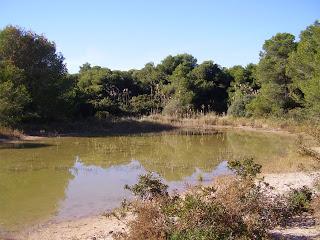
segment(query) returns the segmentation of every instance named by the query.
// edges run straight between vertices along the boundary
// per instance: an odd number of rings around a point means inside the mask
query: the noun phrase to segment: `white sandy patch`
[[[56,223],[51,223],[47,225],[36,228],[32,230],[27,231],[20,234],[14,239],[21,240],[109,240],[113,239],[112,234],[116,232],[123,231],[126,224],[129,218],[125,219],[121,221],[114,217],[96,216],[91,217],[83,218],[75,220]]]
[[[271,185],[270,186],[274,187],[274,191],[278,193],[284,193],[294,188],[300,188],[304,186],[311,188],[313,188],[315,183],[316,179],[320,177],[320,172],[292,172],[294,173],[290,173],[268,174],[264,174],[264,181]]]

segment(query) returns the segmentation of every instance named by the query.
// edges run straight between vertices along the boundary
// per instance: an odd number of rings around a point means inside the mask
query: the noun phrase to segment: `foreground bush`
[[[261,166],[254,163],[252,159],[247,160],[230,162],[229,167],[236,174],[230,177],[221,177],[210,187],[199,186],[191,188],[187,193],[181,195],[177,194],[169,195],[167,191],[167,186],[157,177],[150,173],[142,176],[137,184],[128,188],[141,199],[132,204],[132,209],[136,217],[129,223],[127,232],[117,233],[114,237],[118,239],[136,240],[145,239],[166,239],[177,240],[188,239],[192,240],[203,239],[269,239],[268,231],[279,225],[283,225],[287,222],[296,214],[309,209],[311,198],[310,189],[304,188],[293,191],[287,196],[274,195],[268,185],[255,177],[260,173]]]

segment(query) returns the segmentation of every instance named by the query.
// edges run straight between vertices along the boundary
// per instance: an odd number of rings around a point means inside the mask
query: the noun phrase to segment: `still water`
[[[187,183],[196,184],[201,174],[204,183],[209,183],[214,176],[227,173],[226,160],[237,159],[244,157],[254,157],[255,161],[262,164],[264,172],[273,172],[294,171],[302,167],[309,167],[313,164],[311,160],[297,155],[294,137],[266,133],[227,131],[209,135],[165,134],[167,133],[142,135],[103,137],[76,137],[50,138],[35,142],[30,142],[15,144],[0,144],[0,231],[13,231],[29,225],[48,220],[59,220],[70,219],[100,213],[118,206],[124,198],[130,198],[130,193],[122,187],[126,184],[135,184],[139,175],[147,171],[153,171],[160,174],[171,189],[183,189]]]

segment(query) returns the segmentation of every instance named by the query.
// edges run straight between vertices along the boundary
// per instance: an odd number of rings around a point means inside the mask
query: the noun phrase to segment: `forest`
[[[111,116],[119,117],[148,115],[157,113],[187,117],[195,114],[212,112],[242,117],[286,117],[298,120],[311,119],[317,121],[320,117],[320,21],[316,22],[301,31],[298,41],[291,33],[278,33],[263,43],[258,64],[238,65],[229,68],[221,66],[211,60],[199,63],[195,57],[186,53],[166,57],[158,64],[148,63],[140,70],[133,69],[127,71],[113,70],[100,66],[93,66],[88,63],[84,63],[77,74],[69,74],[62,53],[57,52],[55,43],[44,36],[17,26],[8,26],[0,31],[0,122],[1,126],[18,127],[22,124],[60,122],[90,118],[105,119]]]

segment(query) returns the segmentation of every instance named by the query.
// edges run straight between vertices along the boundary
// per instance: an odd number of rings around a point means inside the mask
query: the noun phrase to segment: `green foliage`
[[[249,115],[247,110],[247,106],[255,96],[257,89],[259,89],[259,85],[257,83],[256,76],[256,65],[252,64],[248,64],[245,68],[241,66],[235,66],[227,70],[232,79],[230,86],[228,90],[229,99],[229,103],[228,114],[238,117],[244,117]]]
[[[233,116],[238,117],[245,117],[249,115],[247,107],[254,98],[254,96],[250,95],[240,95],[236,97],[233,100],[232,104],[229,106],[228,111],[227,113]]]
[[[206,61],[198,64],[196,58],[188,53],[165,57],[159,64],[148,63],[140,70],[119,71],[92,65],[87,63],[80,67],[79,73],[68,75],[62,54],[57,52],[55,43],[46,38],[31,31],[26,31],[18,27],[8,26],[0,31],[1,119],[1,124],[14,125],[23,122],[52,121],[92,117],[106,119],[110,116],[137,116],[161,112],[165,114],[186,117],[198,112],[203,114],[208,112],[225,113],[239,117],[253,117],[285,116],[300,119],[313,119],[317,121],[320,117],[320,26],[318,21],[300,33],[300,42],[295,42],[294,36],[288,33],[279,33],[264,42],[260,56],[259,64],[250,64],[244,67],[237,65],[228,69],[223,68],[212,61]]]
[[[7,81],[6,82],[0,83],[0,121],[3,125],[14,126],[18,123],[23,119],[23,111],[26,105],[29,103],[30,99],[27,92],[25,87],[21,86],[15,87],[12,81]]]
[[[256,164],[253,160],[253,158],[247,158],[243,160],[241,160],[229,161],[228,164],[229,169],[233,170],[238,176],[245,178],[249,177],[251,178],[255,178],[261,171],[262,166],[258,164]]]
[[[300,40],[296,51],[292,53],[289,59],[289,65],[287,69],[287,73],[293,80],[293,84],[295,89],[294,96],[300,103],[308,109],[309,115],[318,118],[320,117],[320,58],[320,26],[319,22],[317,22],[310,26],[305,30],[301,32],[300,36]]]
[[[25,116],[24,115],[24,111],[26,107],[30,102],[30,98],[25,86],[19,83],[23,82],[23,72],[15,67],[11,64],[7,62],[0,62],[0,124],[8,126],[14,126],[21,122]]]
[[[288,197],[289,208],[290,208],[293,213],[298,214],[304,212],[306,212],[310,210],[310,206],[312,199],[313,194],[311,190],[307,187],[305,186],[299,189],[292,189],[289,194]]]
[[[68,91],[70,86],[66,80],[66,76],[67,70],[63,62],[64,58],[60,53],[56,53],[56,48],[54,43],[49,41],[42,35],[38,35],[30,31],[24,31],[23,29],[11,26],[9,26],[0,31],[0,61],[8,61],[15,67],[21,70],[23,77],[19,83],[13,83],[15,84],[24,85],[20,88],[25,88],[30,96],[31,101],[26,110],[33,116],[37,116],[40,118],[49,120],[52,119],[60,119],[64,114],[67,103],[65,100],[65,96]]]
[[[125,189],[126,189],[130,190],[134,195],[139,197],[144,200],[149,199],[153,199],[157,197],[163,196],[167,196],[168,194],[167,190],[168,186],[162,182],[161,178],[150,172],[144,175],[140,175],[139,178],[138,183],[132,186],[125,185]]]
[[[285,87],[275,83],[266,83],[268,84],[263,84],[261,88],[255,98],[252,99],[246,106],[246,108],[248,115],[252,115],[257,117],[262,116],[271,116],[269,115],[279,116],[284,113],[284,111],[286,104],[286,99],[285,95],[286,89]]]
[[[140,95],[132,97],[130,101],[131,111],[136,115],[147,115],[151,113],[153,111],[157,112],[160,108],[161,105],[160,104],[157,100],[158,99],[152,99],[150,95],[144,94],[142,95]]]
[[[256,97],[249,105],[248,109],[250,113],[255,116],[260,116],[279,115],[296,106],[296,104],[291,96],[290,90],[290,86],[292,82],[291,78],[286,73],[286,67],[287,69],[289,55],[295,50],[296,46],[293,35],[286,33],[278,33],[270,39],[265,41],[263,46],[263,50],[260,54],[260,61],[257,67],[257,79],[261,86],[261,88]]]

